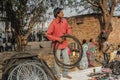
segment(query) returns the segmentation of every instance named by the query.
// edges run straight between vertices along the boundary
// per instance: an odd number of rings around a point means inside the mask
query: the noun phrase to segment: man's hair
[[[83,38],[82,44],[85,44],[86,42],[85,38],[84,40]]]
[[[93,41],[93,38],[92,38],[88,41],[91,42]]]
[[[62,9],[62,8],[57,7],[58,8],[55,8],[53,12],[54,14],[55,19],[57,17],[57,13],[58,15]]]

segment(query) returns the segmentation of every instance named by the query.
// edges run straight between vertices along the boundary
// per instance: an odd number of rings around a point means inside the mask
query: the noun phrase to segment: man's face
[[[62,9],[57,16],[60,18],[62,18],[64,15]]]

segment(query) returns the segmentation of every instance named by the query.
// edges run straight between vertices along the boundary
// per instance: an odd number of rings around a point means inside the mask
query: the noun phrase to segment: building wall
[[[120,44],[120,18],[116,17],[115,16],[112,20],[113,30],[110,35],[109,38],[109,40],[110,42],[115,44],[118,43]]]
[[[81,41],[84,39],[88,40],[87,41],[91,38],[97,39],[98,34],[99,36],[100,30],[100,24],[98,18],[94,15],[89,15],[85,16],[76,16],[82,19],[81,20],[84,22],[80,24],[76,24],[76,17],[72,17],[68,18],[68,23],[69,21],[71,28],[72,26],[72,34],[75,36]],[[113,44],[117,44],[120,43],[120,28],[119,21],[120,23],[120,18],[116,17],[113,17],[112,22],[113,30],[110,35],[108,41],[109,39],[109,42]]]

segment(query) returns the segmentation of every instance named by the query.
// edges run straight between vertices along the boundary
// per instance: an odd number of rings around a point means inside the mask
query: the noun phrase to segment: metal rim
[[[31,62],[27,63],[29,62],[25,62],[21,64],[20,64],[13,69],[8,77],[8,79],[6,80],[48,80],[48,78],[45,72],[44,71],[39,65],[42,65],[37,62]]]

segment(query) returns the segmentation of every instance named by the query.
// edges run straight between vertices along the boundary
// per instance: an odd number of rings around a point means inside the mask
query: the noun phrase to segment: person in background
[[[33,41],[36,41],[36,32],[34,30],[32,36],[33,37]]]
[[[88,62],[90,67],[94,67],[95,65],[95,54],[96,50],[94,42],[94,39],[91,38],[89,41],[88,46],[87,57],[88,55]]]
[[[56,52],[56,56],[59,60],[60,58],[61,53],[63,58],[63,63],[65,64],[69,64],[70,62],[67,49],[67,45],[68,45],[66,40],[60,37],[66,35],[67,34],[71,34],[71,28],[65,18],[63,18],[64,14],[63,13],[62,8],[56,7],[58,8],[55,8],[53,12],[54,12],[54,15],[55,19],[53,19],[53,20],[49,26],[46,34],[47,38],[52,41],[53,45],[53,47],[56,43],[58,47],[57,48]],[[60,73],[61,75],[60,71],[60,68],[56,62],[55,63],[55,68],[57,80],[61,79],[60,78]],[[72,79],[72,77],[68,75],[68,68],[67,70],[64,66],[63,70],[63,74],[62,74],[64,78]]]
[[[118,46],[117,53],[117,57],[120,58],[120,43]]]
[[[82,60],[81,58],[80,64],[80,68],[83,69],[87,69],[88,67],[88,58],[87,57],[88,45],[85,39],[83,39],[82,43],[83,53]]]
[[[15,45],[16,41],[15,36],[15,34],[12,35],[11,44],[12,50],[15,51],[16,50]]]
[[[6,41],[6,38],[5,33],[3,30],[1,37],[3,39],[3,43],[7,42]]]
[[[105,59],[104,64],[108,64],[109,62],[108,56],[110,53],[110,46],[111,46],[109,42],[108,43],[107,38],[103,38],[103,39],[102,52],[104,57],[104,61]]]
[[[110,43],[108,42],[106,38],[103,38],[103,40],[102,51],[103,53],[107,53],[108,55],[110,47]]]
[[[107,39],[107,35],[105,30],[102,30],[99,36],[99,43],[100,47],[99,45],[99,50],[102,50],[103,42],[104,44],[104,39]]]
[[[38,41],[41,41],[42,39],[42,32],[39,30],[37,33]]]
[[[3,41],[3,40],[0,35],[0,52],[4,52]]]

